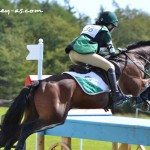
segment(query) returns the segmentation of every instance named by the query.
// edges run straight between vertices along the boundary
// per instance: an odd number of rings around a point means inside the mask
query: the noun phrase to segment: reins
[[[138,66],[127,54],[127,52],[124,52],[124,54],[127,58],[131,60],[135,66],[147,76],[150,77],[150,75]],[[142,56],[137,54],[139,56],[145,61],[146,61],[147,64],[147,62],[150,63],[150,62]]]

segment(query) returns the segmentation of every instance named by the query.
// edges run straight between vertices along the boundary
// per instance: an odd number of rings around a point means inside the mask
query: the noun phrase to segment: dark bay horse
[[[70,75],[66,74],[60,74],[56,75],[53,75],[43,80],[31,83],[31,84],[23,88],[19,94],[14,100],[7,112],[5,116],[1,126],[0,137],[0,147],[5,147],[5,150],[10,150],[14,143],[18,141],[16,150],[22,150],[25,142],[26,138],[33,133],[47,129],[51,128],[64,123],[67,116],[68,112],[71,108],[91,109],[98,108],[105,108],[109,103],[109,92],[105,92],[100,94],[92,95],[88,95],[83,92],[77,83]],[[142,95],[142,99],[145,100],[149,98],[147,92],[149,92],[150,78],[145,78],[144,68],[150,66],[150,41],[142,41],[131,45],[127,47],[127,51],[120,54],[115,58],[116,62],[120,67],[121,73],[119,80],[119,85],[123,93],[131,95],[137,98],[144,90],[144,94]],[[23,116],[24,120],[22,121]]]

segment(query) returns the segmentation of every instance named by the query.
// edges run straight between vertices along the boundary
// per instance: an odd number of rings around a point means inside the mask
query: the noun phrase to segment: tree
[[[38,1],[34,0],[23,0],[23,1],[20,0],[16,1],[3,1],[3,6],[5,3],[5,7],[13,11],[9,15],[5,13],[0,13],[0,22],[1,20],[0,29],[0,33],[1,31],[0,38],[1,38],[0,45],[0,88],[1,92],[0,94],[0,98],[4,99],[11,99],[17,95],[20,90],[24,85],[25,79],[27,75],[32,74],[37,74],[37,61],[26,61],[25,57],[29,54],[26,48],[26,45],[31,44],[37,44],[39,38],[44,38],[44,53],[43,74],[60,73],[66,69],[69,64],[69,60],[67,55],[65,53],[64,48],[75,36],[79,34],[81,28],[79,22],[80,19],[76,18],[73,14],[64,8],[65,7],[60,6],[55,2],[50,3],[46,2],[39,3]],[[26,11],[30,11],[30,9],[35,10],[39,9],[43,12],[37,13],[31,13]]]
[[[145,40],[149,40],[150,34],[149,30],[150,20],[149,14],[146,13],[135,9],[131,9],[128,7],[125,8],[127,9],[120,9],[120,8],[116,10],[116,13],[119,19],[119,26],[115,31],[114,29],[113,36],[113,40],[116,46],[120,46],[125,47],[129,44],[139,41]]]
[[[19,0],[15,1],[9,0],[0,0],[0,6],[8,10],[14,10],[10,14],[6,13],[0,13],[0,65],[0,99],[11,99],[17,95],[20,90],[24,85],[24,82],[27,75],[32,74],[37,74],[37,61],[26,61],[25,57],[29,54],[26,48],[26,45],[31,44],[37,44],[39,38],[43,38],[44,42],[44,55],[43,70],[43,74],[51,74],[60,73],[68,69],[71,62],[69,59],[68,55],[66,55],[64,50],[67,45],[80,33],[83,26],[89,22],[89,17],[79,12],[75,12],[73,8],[67,0],[66,1],[68,8],[59,5],[55,0],[51,2],[45,1],[40,2],[36,0]],[[125,47],[126,45],[139,40],[149,40],[150,35],[149,30],[150,19],[149,15],[145,13],[138,10],[132,10],[128,7],[125,9],[121,9],[116,4],[117,8],[115,12],[118,16],[120,24],[118,29],[117,29],[112,33],[114,44],[115,42],[116,47],[120,46]],[[31,10],[41,10],[41,12],[36,13],[26,12]],[[75,16],[75,13],[79,13],[79,17]],[[100,9],[103,11],[103,8]]]

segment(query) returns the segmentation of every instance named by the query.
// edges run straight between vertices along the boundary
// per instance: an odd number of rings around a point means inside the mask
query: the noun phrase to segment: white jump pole
[[[40,50],[39,54],[38,65],[38,80],[42,80],[42,74],[43,60],[43,39],[39,39],[39,45],[38,43],[39,47],[39,51]],[[38,150],[38,135],[36,132],[36,150]]]
[[[83,139],[80,139],[80,150],[82,150],[83,144]]]
[[[29,50],[29,55],[25,58],[28,60],[38,60],[38,80],[41,80],[42,78],[42,72],[43,58],[43,49],[44,45],[43,43],[43,39],[39,39],[39,43],[35,45],[27,45],[27,49]],[[38,150],[38,135],[36,132],[36,150]]]
[[[38,43],[39,47],[39,51],[40,50],[39,54],[38,65],[38,80],[41,80],[42,78],[42,71],[43,57],[43,39],[39,39],[39,45]]]

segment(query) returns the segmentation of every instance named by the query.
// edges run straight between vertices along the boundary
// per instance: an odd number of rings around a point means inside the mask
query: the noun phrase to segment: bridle
[[[130,58],[130,62],[131,60],[133,64],[141,71],[147,76],[150,77],[150,75],[142,69],[140,68],[142,67],[138,67],[140,66],[136,64],[127,54],[127,52],[124,52],[124,54],[129,60]],[[139,56],[142,60],[144,60],[146,64],[149,63],[150,63],[150,61],[142,56],[136,53],[135,55]],[[133,53],[132,52],[132,54],[133,54]]]

